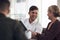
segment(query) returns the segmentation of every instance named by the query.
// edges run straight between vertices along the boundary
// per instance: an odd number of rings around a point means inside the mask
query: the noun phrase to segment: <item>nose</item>
[[[36,15],[36,13],[32,14],[35,15]]]

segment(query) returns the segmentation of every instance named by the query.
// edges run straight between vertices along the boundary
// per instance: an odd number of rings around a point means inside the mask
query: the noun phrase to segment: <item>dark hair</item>
[[[50,12],[54,12],[53,13],[55,17],[60,17],[60,14],[58,6],[54,5],[50,6],[48,10],[50,10]],[[49,9],[51,8],[52,10]]]
[[[0,0],[0,9],[1,11],[5,9],[5,8],[10,6],[10,4],[9,0]]]
[[[31,6],[29,9],[29,11],[38,10],[38,7],[34,6]]]

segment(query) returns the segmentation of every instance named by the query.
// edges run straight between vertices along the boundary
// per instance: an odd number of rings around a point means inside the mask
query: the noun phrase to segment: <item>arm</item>
[[[43,29],[41,25],[40,24],[39,22],[35,27],[35,32],[32,32],[32,37],[36,37],[38,35],[36,34],[41,34],[42,33],[42,29]]]
[[[36,32],[40,34],[41,34],[43,29],[40,23],[38,23],[36,27]]]
[[[38,37],[38,40],[52,40],[58,35],[60,31],[59,32],[60,28],[58,27],[60,27],[59,23],[55,24],[54,24],[50,30],[45,32],[44,36],[43,34]]]

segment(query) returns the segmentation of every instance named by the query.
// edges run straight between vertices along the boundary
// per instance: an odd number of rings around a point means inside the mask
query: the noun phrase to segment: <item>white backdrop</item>
[[[39,12],[38,19],[41,24],[43,28],[46,28],[49,21],[48,19],[47,12],[47,8],[51,5],[57,5],[57,0],[26,0],[23,2],[18,2],[17,4],[17,0],[10,0],[11,2],[11,8],[10,17],[14,19],[21,20],[22,20],[29,17],[28,14],[28,13],[30,6],[34,5],[38,7],[39,8]]]

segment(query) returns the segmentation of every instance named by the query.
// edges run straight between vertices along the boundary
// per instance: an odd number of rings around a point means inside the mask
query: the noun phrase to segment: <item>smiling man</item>
[[[37,18],[38,16],[38,8],[35,6],[31,6],[29,10],[29,13],[28,13],[30,17],[24,20],[23,23],[25,25],[27,29],[27,30],[31,31],[32,35],[32,38],[36,37],[37,34],[41,34],[42,30],[41,24],[39,22]]]

